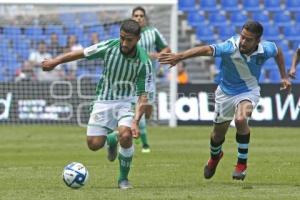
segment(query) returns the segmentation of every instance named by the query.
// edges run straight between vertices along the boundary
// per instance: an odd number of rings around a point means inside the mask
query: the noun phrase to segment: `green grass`
[[[116,186],[118,171],[118,162],[110,162],[106,160],[106,150],[95,152],[89,151],[85,142],[85,129],[76,127],[34,126],[0,126],[0,200],[63,200],[68,199],[77,200],[116,199],[129,200],[158,199],[162,200],[175,199],[187,200],[192,199],[226,199],[230,200],[239,199],[259,200],[268,199],[287,199],[291,200],[300,198],[300,152],[299,148],[300,136],[299,128],[253,128],[250,147],[248,168],[246,180],[242,182],[232,181],[231,175],[236,159],[236,146],[234,129],[229,130],[224,147],[225,154],[215,175],[211,180],[204,180],[203,175],[203,167],[209,155],[209,137],[210,127],[181,127],[173,129],[166,127],[151,127],[149,138],[153,152],[149,154],[141,154],[141,147],[137,145],[130,175],[130,179],[135,189],[121,192]],[[89,169],[90,179],[86,186],[78,190],[74,190],[66,187],[61,179],[61,173],[64,166],[73,161],[82,162]]]

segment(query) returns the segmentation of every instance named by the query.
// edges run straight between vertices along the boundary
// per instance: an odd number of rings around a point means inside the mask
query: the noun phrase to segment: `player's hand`
[[[137,137],[138,139],[140,135],[139,126],[139,122],[138,121],[133,119],[131,127],[132,134],[133,138],[137,139]]]
[[[171,66],[172,67],[176,65],[180,60],[179,56],[177,55],[179,54],[171,53],[160,53],[159,57],[158,58],[159,62],[162,64],[170,64]]]
[[[291,67],[291,68],[288,72],[288,76],[293,79],[297,78],[296,77],[296,72],[295,68]]]
[[[159,54],[160,53],[155,52],[150,53],[148,54],[149,56],[152,60],[156,60],[158,58]]]
[[[288,78],[283,78],[281,81],[281,85],[280,90],[287,90],[289,94],[291,93],[291,89],[292,89],[291,83]]]
[[[51,59],[45,59],[41,64],[43,71],[50,71],[54,69],[56,67],[57,63],[53,61],[55,60]]]

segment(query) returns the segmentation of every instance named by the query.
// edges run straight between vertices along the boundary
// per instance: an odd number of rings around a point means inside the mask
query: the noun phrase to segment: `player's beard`
[[[136,51],[136,47],[134,47],[131,49],[130,49],[126,52],[125,52],[121,49],[124,47],[120,46],[120,49],[121,53],[127,56],[132,54],[132,53]],[[127,48],[127,47],[126,46],[126,48]]]
[[[243,50],[240,44],[239,46],[239,50],[241,54],[246,54],[247,55],[255,51],[258,47],[258,46],[254,48],[250,49],[243,48]]]

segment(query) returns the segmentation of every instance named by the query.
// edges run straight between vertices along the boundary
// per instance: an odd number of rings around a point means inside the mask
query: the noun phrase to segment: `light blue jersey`
[[[263,41],[258,44],[258,49],[249,56],[240,53],[239,46],[240,36],[235,36],[222,43],[210,45],[213,49],[213,57],[221,57],[220,72],[220,82],[219,84],[223,92],[229,95],[235,95],[254,90],[260,90],[258,83],[259,77],[261,73],[261,68],[266,60],[277,55],[278,50],[274,42]]]

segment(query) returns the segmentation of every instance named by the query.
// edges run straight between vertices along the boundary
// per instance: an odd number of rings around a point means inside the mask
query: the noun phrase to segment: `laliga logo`
[[[273,97],[269,96],[261,97],[257,105],[252,114],[252,119],[256,121],[261,121],[284,120],[284,118],[289,118],[289,120],[295,121],[299,119],[300,111],[300,97],[297,101],[292,94],[284,98],[279,94],[275,94]],[[214,117],[214,112],[210,108],[214,105],[212,101],[207,92],[199,92],[198,96],[190,97],[182,97],[178,99],[175,103],[175,112],[178,120],[186,121],[193,120],[212,121]],[[160,120],[169,120],[170,116],[167,93],[161,91],[158,96],[158,114]]]
[[[0,99],[0,120],[8,119],[9,117],[9,112],[12,99],[12,93],[7,93],[6,98],[7,99]]]

